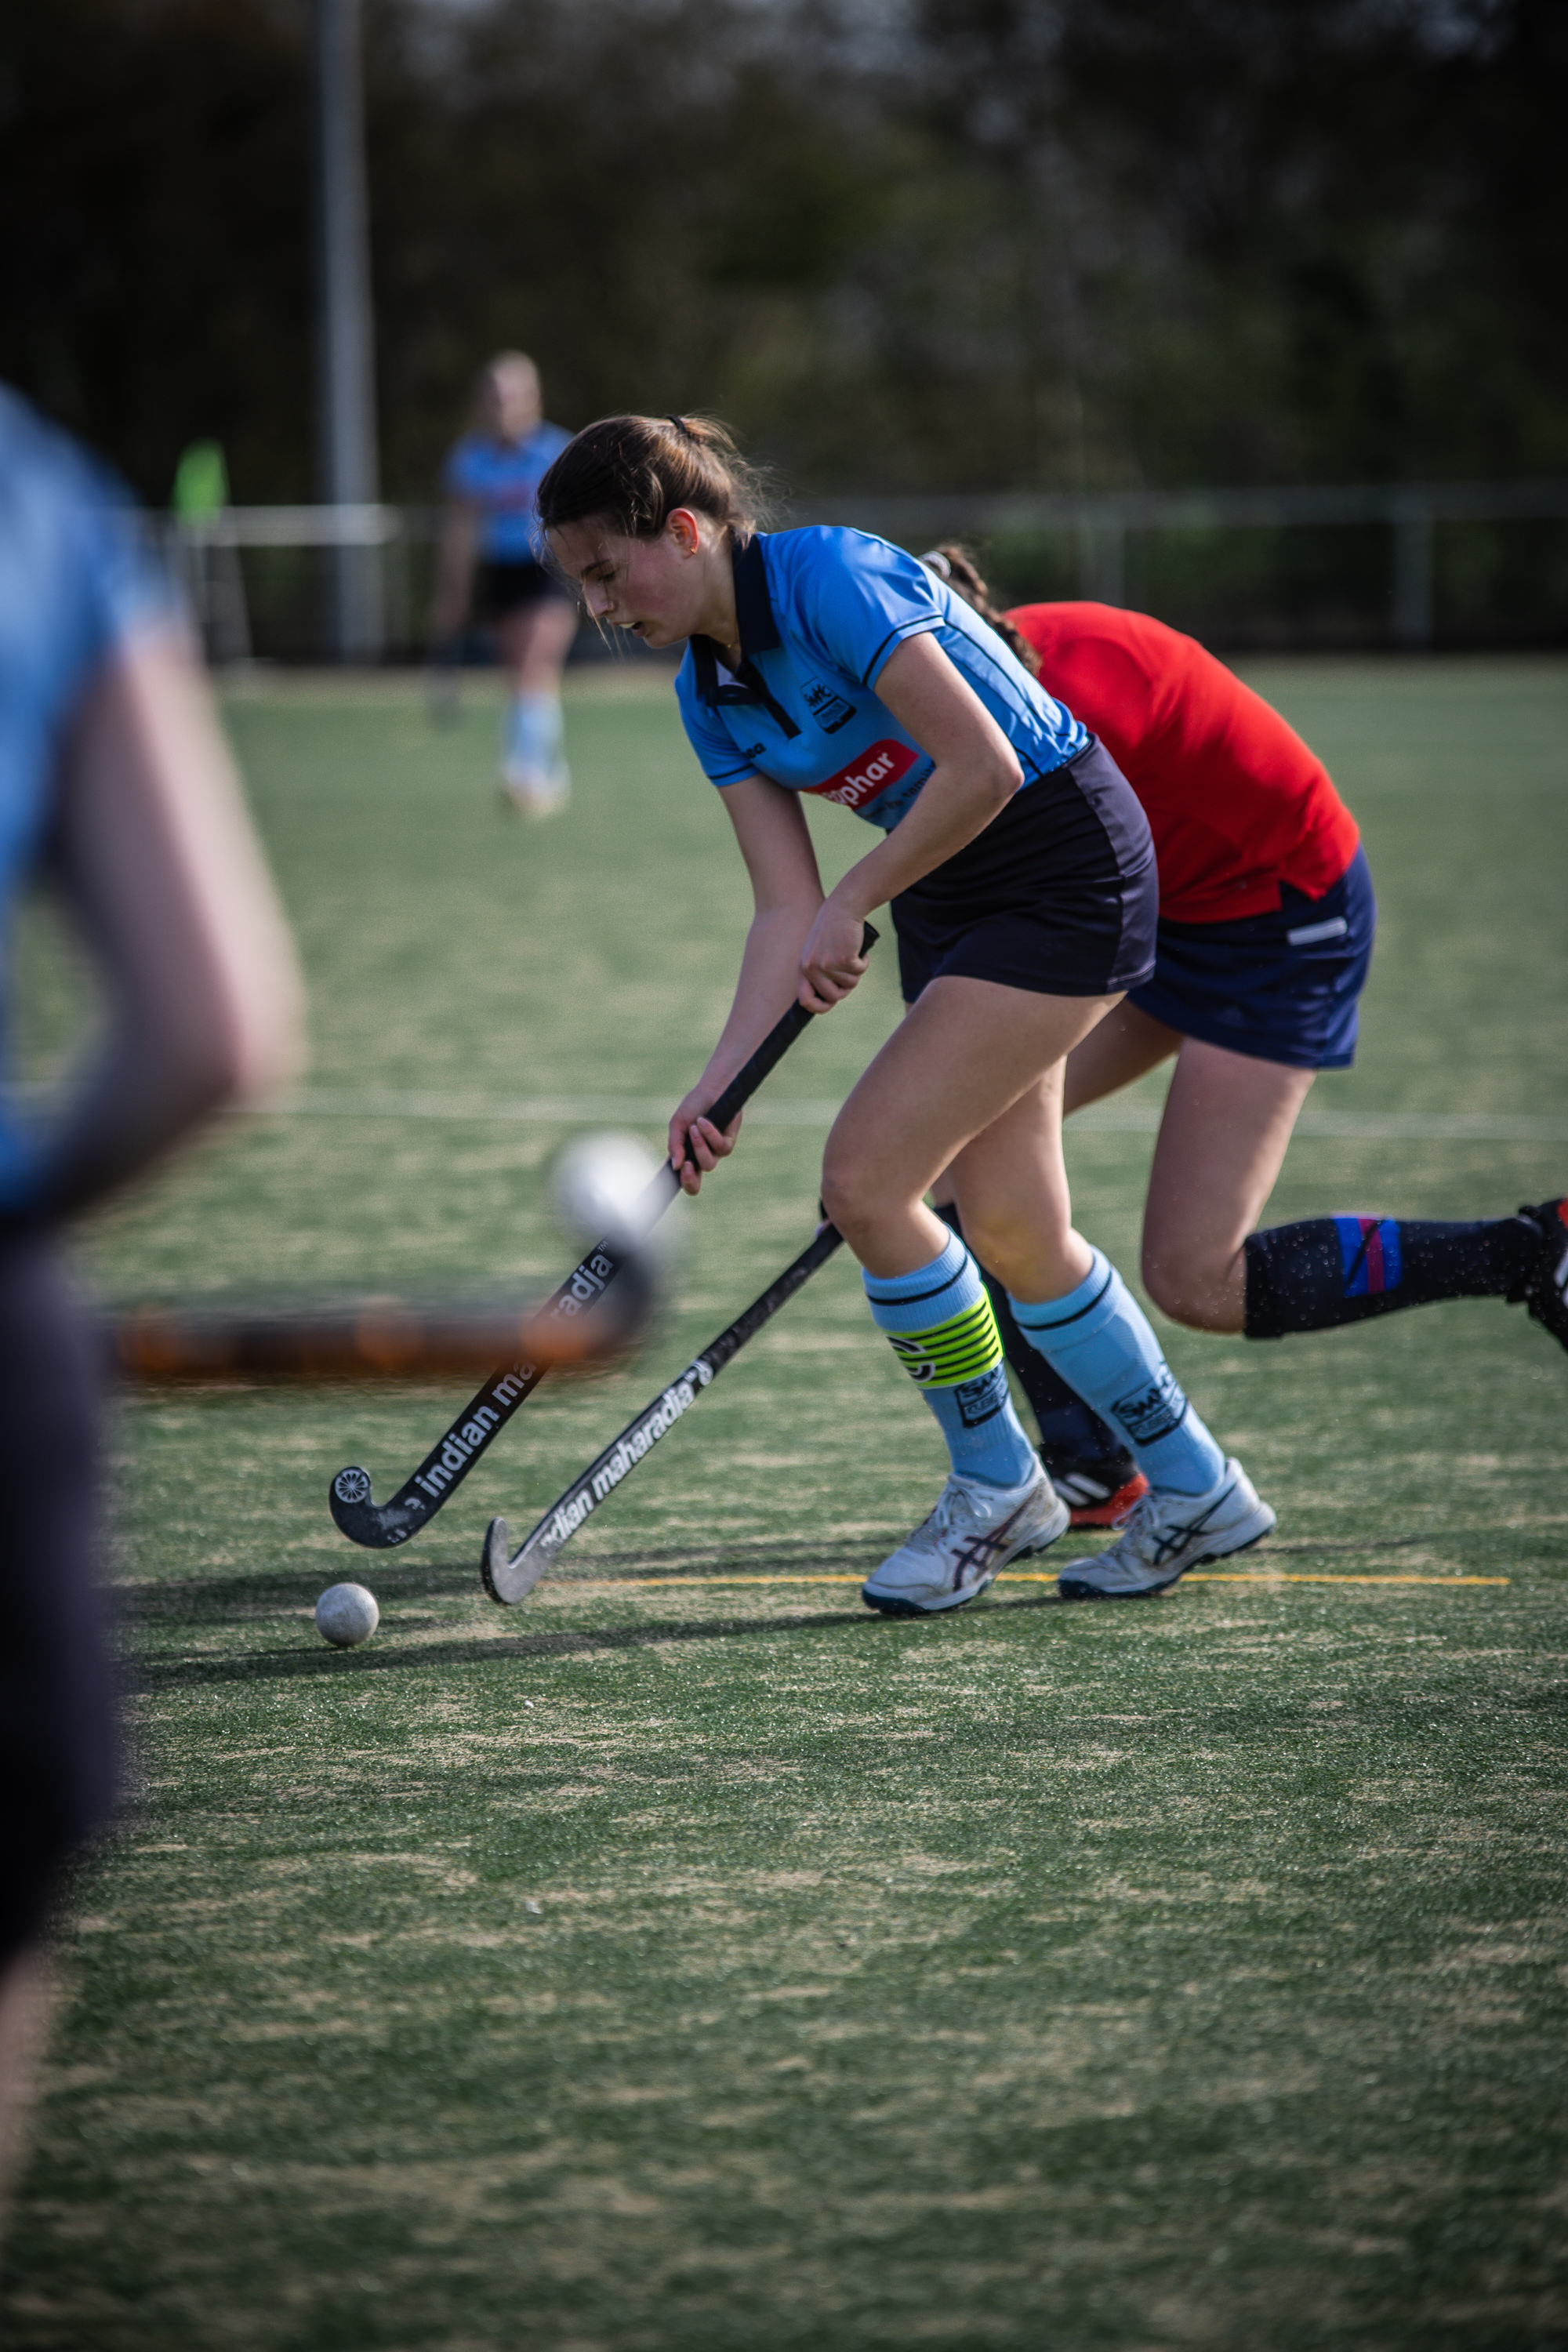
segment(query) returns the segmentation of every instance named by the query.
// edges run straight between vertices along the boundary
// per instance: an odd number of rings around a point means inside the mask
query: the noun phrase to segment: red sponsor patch
[[[922,756],[916,749],[893,740],[884,740],[872,746],[836,775],[808,790],[814,794],[855,810],[860,809],[895,782],[905,776]]]

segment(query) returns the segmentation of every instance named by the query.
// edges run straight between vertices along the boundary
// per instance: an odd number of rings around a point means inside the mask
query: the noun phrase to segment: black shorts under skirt
[[[984,832],[892,902],[904,1000],[910,1003],[935,977],[965,975],[1045,994],[1089,997],[1123,992],[1147,982],[1154,971],[1159,886],[1147,818],[1131,788],[1098,740],[1071,762],[1025,785]]]
[[[550,600],[574,602],[573,592],[549,566],[534,561],[485,560],[479,565],[476,586],[476,605],[480,619],[492,622],[539,602]]]
[[[100,1518],[98,1368],[47,1246],[32,1241],[0,1243],[0,1482],[7,1521],[0,1549],[0,1968],[40,1932],[64,1862],[108,1817],[114,1801],[117,1761],[114,1694],[97,1582]]]

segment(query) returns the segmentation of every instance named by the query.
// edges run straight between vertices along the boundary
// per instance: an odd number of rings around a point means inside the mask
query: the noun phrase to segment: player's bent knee
[[[897,1184],[890,1184],[884,1171],[879,1175],[857,1165],[851,1153],[836,1153],[830,1145],[823,1171],[821,1198],[825,1212],[855,1255],[863,1258],[886,1240],[890,1214],[898,1222],[900,1211],[914,1207],[914,1199],[904,1195]]]
[[[822,1203],[827,1216],[853,1247],[876,1215],[879,1202],[875,1189],[862,1178],[858,1180],[850,1155],[834,1152],[830,1142],[822,1174]]]
[[[1189,1328],[1220,1333],[1240,1328],[1228,1307],[1225,1268],[1144,1254],[1141,1264],[1144,1287],[1156,1307],[1171,1319]]]

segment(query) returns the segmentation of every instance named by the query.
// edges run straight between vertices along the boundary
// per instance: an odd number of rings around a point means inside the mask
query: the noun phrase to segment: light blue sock
[[[1032,1475],[1037,1460],[1013,1407],[994,1315],[977,1267],[956,1235],[936,1259],[908,1276],[888,1278],[862,1275],[872,1315],[924,1395],[944,1434],[954,1471],[999,1486],[1017,1486]]]
[[[1202,1494],[1216,1484],[1225,1469],[1223,1453],[1167,1367],[1151,1326],[1112,1265],[1096,1249],[1090,1272],[1080,1286],[1063,1298],[1031,1305],[1009,1297],[1015,1317],[1028,1340],[1068,1383],[1126,1435],[1129,1445],[1152,1486],[1186,1495]]]
[[[547,778],[554,773],[562,757],[563,722],[560,699],[552,694],[531,691],[512,696],[507,721],[507,756],[510,761],[533,768]]]

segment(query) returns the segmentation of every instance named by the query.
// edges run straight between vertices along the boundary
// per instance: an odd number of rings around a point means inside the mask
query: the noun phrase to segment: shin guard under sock
[[[1463,1296],[1506,1296],[1523,1281],[1540,1249],[1540,1232],[1523,1217],[1456,1223],[1342,1215],[1310,1220],[1251,1234],[1245,1241],[1245,1336],[1259,1339],[1344,1325],[1402,1308]]]
[[[1037,1471],[1037,1458],[1013,1408],[993,1312],[974,1262],[956,1235],[936,1259],[908,1276],[886,1278],[862,1275],[873,1318],[920,1388],[943,1433],[954,1471],[1001,1486],[1018,1486]]]
[[[1007,1365],[1016,1375],[1029,1402],[1040,1432],[1040,1450],[1049,1470],[1057,1465],[1113,1463],[1127,1453],[1123,1443],[1093,1409],[1068,1386],[1018,1327],[1005,1287],[975,1261],[989,1297]],[[936,1212],[962,1241],[963,1228],[955,1204],[940,1205]]]
[[[1020,1330],[1073,1387],[1121,1432],[1152,1486],[1185,1495],[1205,1494],[1219,1481],[1225,1468],[1223,1454],[1165,1363],[1152,1328],[1114,1267],[1095,1249],[1090,1273],[1078,1288],[1062,1298],[1035,1304],[1010,1300]]]

